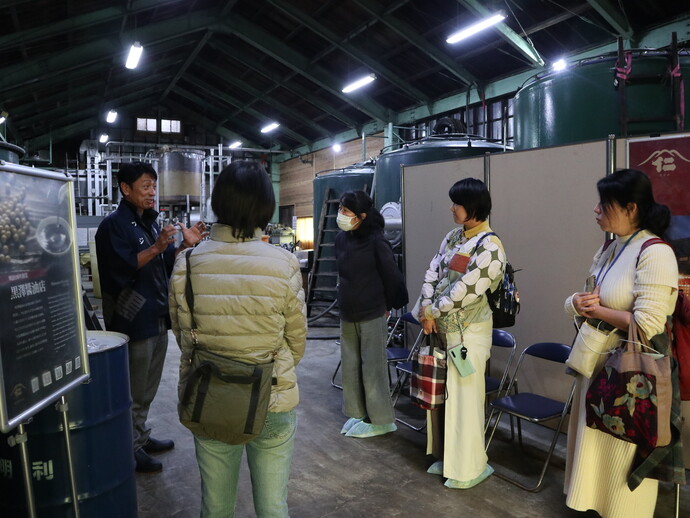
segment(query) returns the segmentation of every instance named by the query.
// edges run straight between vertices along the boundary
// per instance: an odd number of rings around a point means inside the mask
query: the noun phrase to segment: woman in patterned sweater
[[[420,320],[426,334],[437,332],[450,358],[454,354],[470,361],[475,372],[463,376],[450,360],[447,375],[447,400],[443,409],[427,412],[428,433],[427,451],[439,460],[430,467],[428,472],[446,477],[446,488],[467,489],[479,484],[494,472],[487,462],[484,443],[485,364],[490,355],[493,321],[486,294],[487,289],[495,290],[503,276],[506,260],[501,240],[492,232],[487,220],[491,210],[490,194],[484,183],[477,179],[467,178],[454,183],[449,192],[454,222],[461,226],[450,231],[443,240],[425,275],[421,296]]]

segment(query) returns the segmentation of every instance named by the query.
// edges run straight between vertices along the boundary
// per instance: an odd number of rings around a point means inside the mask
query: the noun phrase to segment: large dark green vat
[[[314,236],[317,240],[318,228],[325,195],[329,189],[331,199],[339,199],[341,195],[350,190],[366,190],[369,194],[371,191],[374,174],[373,162],[355,164],[346,168],[328,171],[323,171],[317,174],[313,182]],[[335,222],[334,220],[332,226],[335,227]]]
[[[514,99],[514,119],[515,149],[531,149],[605,138],[609,135],[623,135],[620,118],[621,110],[620,94],[614,84],[614,71],[616,64],[616,55],[608,55],[581,61],[560,72],[552,72],[536,78],[517,93]],[[667,72],[670,66],[669,54],[660,52],[634,51],[632,55],[630,76],[633,82],[625,87],[627,118],[648,119],[643,122],[631,122],[627,124],[627,135],[663,133],[677,131],[675,120],[661,121],[657,120],[675,114],[671,82]],[[690,74],[690,57],[680,57],[681,73],[687,78]],[[685,83],[685,99],[690,95],[690,82]]]
[[[2,160],[13,163],[18,163],[19,159],[23,156],[25,152],[24,149],[16,145],[4,142],[0,142],[0,160]]]
[[[357,163],[342,169],[323,171],[317,174],[313,182],[314,206],[314,220],[315,260],[312,272],[314,284],[310,286],[309,299],[311,303],[330,305],[336,298],[336,285],[337,281],[334,244],[335,238],[339,231],[336,221],[338,206],[337,200],[347,191],[362,190],[371,193],[374,175],[373,162]],[[332,202],[326,205],[326,211],[323,220],[323,234],[319,234],[319,227],[324,206],[324,200]]]
[[[503,145],[487,141],[480,138],[474,138],[463,135],[454,136],[446,135],[428,137],[414,142],[408,143],[393,151],[385,152],[378,157],[376,163],[375,198],[376,207],[380,209],[388,202],[400,203],[401,197],[401,179],[400,170],[402,166],[458,159],[490,153],[506,151]]]

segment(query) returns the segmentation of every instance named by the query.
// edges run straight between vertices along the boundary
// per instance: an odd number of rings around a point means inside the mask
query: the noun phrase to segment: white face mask
[[[352,221],[355,217],[350,217],[340,212],[338,212],[336,220],[337,225],[341,230],[345,231],[349,231],[353,229],[356,225],[356,223],[353,224]]]

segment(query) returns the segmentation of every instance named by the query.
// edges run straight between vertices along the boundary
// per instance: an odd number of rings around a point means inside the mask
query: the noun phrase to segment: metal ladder
[[[313,318],[317,313],[325,311],[330,307],[335,305],[337,297],[337,270],[335,260],[335,237],[339,231],[336,222],[339,203],[339,199],[334,198],[334,190],[328,186],[325,191],[324,199],[321,211],[314,249],[314,254],[312,270],[309,277],[307,304],[308,315]]]
[[[618,54],[614,86],[618,89],[619,95],[621,136],[629,136],[629,124],[656,122],[673,122],[675,126],[675,131],[682,131],[684,127],[684,108],[682,104],[682,77],[680,71],[677,44],[677,33],[673,32],[671,45],[668,51],[669,67],[665,73],[632,75],[632,53],[624,51],[622,38],[618,38]],[[629,117],[626,90],[631,86],[666,82],[671,90],[673,109],[674,114],[654,117]]]

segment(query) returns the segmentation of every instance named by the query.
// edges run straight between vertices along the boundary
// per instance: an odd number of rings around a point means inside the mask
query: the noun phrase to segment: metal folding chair
[[[396,347],[392,346],[400,332],[400,328],[403,323],[419,323],[408,313],[397,315],[392,312],[388,319],[388,333],[386,343],[386,353],[389,370],[388,374],[389,378],[389,384],[392,384],[390,368],[400,362],[407,360],[409,356],[409,350],[405,347]],[[335,380],[341,366],[341,361],[339,361],[332,376],[331,385],[334,387],[342,390],[342,385],[337,384]],[[339,344],[338,340],[335,344]]]
[[[564,364],[570,352],[570,346],[564,344],[551,342],[544,342],[531,345],[522,352],[510,382],[506,390],[506,395],[498,398],[490,403],[491,407],[497,410],[498,414],[486,446],[487,452],[503,413],[534,423],[540,423],[554,419],[559,418],[558,425],[554,431],[550,446],[538,480],[536,486],[527,486],[514,479],[496,471],[497,476],[527,491],[536,492],[540,490],[563,424],[570,408],[575,388],[575,381],[572,383],[567,400],[563,402],[534,393],[526,392],[511,394],[524,359],[528,356],[550,361],[560,364]],[[520,446],[522,447],[522,437],[521,430],[518,426],[518,434]]]
[[[410,312],[406,312],[395,316],[392,313],[389,321],[394,321],[389,326],[389,332],[386,347],[386,352],[389,369],[389,382],[392,383],[390,368],[396,366],[398,363],[406,361],[411,357],[410,349],[406,347],[396,347],[392,345],[397,341],[405,342],[404,336],[406,331],[405,324],[414,324],[419,325],[419,322],[414,318]]]
[[[488,405],[491,396],[500,397],[507,387],[509,380],[509,374],[517,348],[516,339],[511,333],[501,329],[493,329],[492,336],[492,348],[496,347],[510,350],[509,356],[500,379],[493,377],[489,374],[485,375],[485,391]],[[485,434],[489,427],[496,409],[492,408],[485,426]],[[511,415],[510,419],[511,425],[511,440],[514,436],[513,427],[513,419]],[[513,391],[517,393],[517,382],[513,387]]]
[[[395,384],[391,393],[392,394],[394,410],[400,395],[406,383],[409,379],[412,373],[412,357],[418,351],[425,335],[421,329],[416,338],[405,359],[396,363],[395,367],[397,375],[397,379]],[[422,431],[426,426],[426,422],[417,426],[396,416],[396,421],[416,431]],[[405,322],[420,325],[418,321],[413,317],[411,313],[406,313],[401,317]]]

